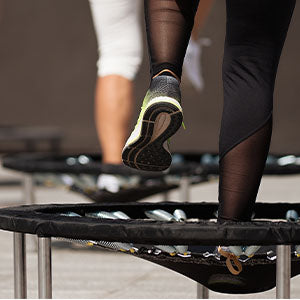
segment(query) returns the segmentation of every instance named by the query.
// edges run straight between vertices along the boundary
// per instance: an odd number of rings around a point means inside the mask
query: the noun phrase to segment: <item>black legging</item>
[[[296,0],[227,0],[227,20],[223,67],[224,103],[219,145],[220,158],[219,209],[219,221],[228,220],[250,220],[269,149],[272,131],[272,113],[274,85],[278,64],[294,8]],[[169,69],[179,77],[181,76],[182,65],[194,18],[199,0],[145,0],[145,8],[146,24],[152,76],[164,69]]]

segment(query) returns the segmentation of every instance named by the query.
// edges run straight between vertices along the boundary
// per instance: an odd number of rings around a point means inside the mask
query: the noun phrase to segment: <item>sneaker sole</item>
[[[163,145],[168,138],[175,134],[182,124],[183,116],[182,111],[176,106],[171,103],[165,102],[164,103],[160,102],[152,105],[147,108],[143,116],[140,134],[137,140],[131,144],[125,147],[122,153],[122,159],[124,163],[130,167],[147,171],[161,171],[166,169],[170,166],[172,159],[170,152],[165,149]]]

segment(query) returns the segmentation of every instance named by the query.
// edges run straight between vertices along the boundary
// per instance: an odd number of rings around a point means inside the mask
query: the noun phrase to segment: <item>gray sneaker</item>
[[[183,116],[181,105],[181,95],[178,80],[171,76],[162,75],[153,79],[144,99],[140,114],[135,128],[127,141],[122,153],[123,162],[130,167],[142,170],[151,171],[161,171],[167,169],[170,165],[172,160],[171,155],[167,146],[167,141],[171,136],[175,134],[182,124]]]

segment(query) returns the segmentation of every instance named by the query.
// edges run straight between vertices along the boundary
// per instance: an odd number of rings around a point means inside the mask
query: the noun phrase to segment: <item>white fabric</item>
[[[114,74],[123,76],[129,80],[133,80],[141,63],[143,53],[142,44],[142,38],[140,24],[140,9],[142,0],[89,0],[99,47],[99,59],[97,63],[99,76],[105,76]]]
[[[126,176],[106,174],[102,174],[98,176],[97,182],[97,186],[100,190],[104,190],[108,191],[112,193],[117,193],[122,188],[127,189],[136,187],[139,183],[140,179],[138,176]]]
[[[210,46],[212,41],[208,38],[202,38],[196,41],[192,40],[191,38],[187,48],[184,62],[183,66],[183,70],[186,77],[190,82],[196,90],[201,91],[204,89],[204,80],[202,72],[202,50],[203,46]]]

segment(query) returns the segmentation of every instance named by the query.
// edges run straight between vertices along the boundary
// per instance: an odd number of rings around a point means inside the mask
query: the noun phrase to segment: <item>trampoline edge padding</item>
[[[142,244],[189,245],[265,245],[288,244],[300,244],[300,225],[296,223],[264,221],[244,222],[226,222],[221,225],[215,222],[207,220],[217,209],[217,203],[163,203],[138,203],[91,204],[59,205],[55,204],[49,205],[31,205],[0,209],[0,229],[46,236],[61,237],[77,239],[86,239],[137,243]],[[171,211],[177,208],[183,209],[190,218],[203,218],[198,222],[171,222],[144,220],[143,211],[151,209],[162,209]],[[111,211],[120,209],[134,218],[130,220],[117,220],[61,216],[60,213],[71,211],[84,215],[86,211],[98,211],[101,210]],[[300,211],[300,204],[291,204],[281,203],[275,204],[257,203],[255,211],[257,216],[265,218],[273,218],[272,210],[285,212],[289,209],[294,209]]]

